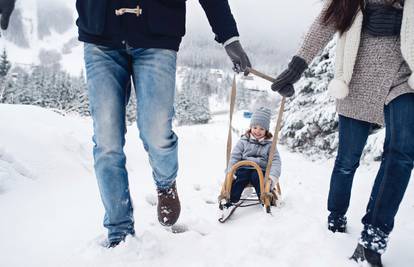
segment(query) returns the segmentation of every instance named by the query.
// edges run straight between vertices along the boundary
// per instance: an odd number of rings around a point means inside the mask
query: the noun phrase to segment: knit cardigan
[[[356,30],[356,33],[350,34],[353,38],[359,38],[350,43],[357,44],[354,55],[345,55],[345,49],[338,47],[337,51],[341,51],[335,56],[348,62],[342,64],[353,64],[353,68],[348,69],[350,72],[349,80],[345,81],[350,92],[342,99],[337,99],[337,112],[344,116],[372,123],[384,125],[384,106],[400,95],[407,93],[414,93],[414,90],[409,86],[408,81],[411,71],[402,54],[401,44],[401,40],[399,36],[382,36],[378,37],[369,35],[363,31],[351,27],[351,30]],[[298,52],[297,55],[303,58],[309,64],[318,53],[334,37],[336,30],[333,24],[325,25],[323,19],[331,0],[327,0],[321,12],[312,25],[305,38],[303,43]],[[385,4],[385,0],[367,0],[367,4]],[[336,78],[342,77],[344,68],[336,68]],[[360,12],[353,23],[362,23],[362,15]],[[403,50],[413,52],[412,42],[411,47]],[[402,30],[409,29],[413,27],[406,27],[403,23]],[[410,32],[404,35],[412,38],[414,37]],[[337,45],[340,46],[345,44],[339,40]]]
[[[363,24],[363,14],[361,9],[357,14],[349,30],[343,33],[339,38],[337,44],[335,64],[335,78],[330,83],[328,89],[329,94],[336,98],[341,99],[347,96],[349,92],[349,88],[348,86],[351,80],[360,41]],[[414,0],[405,0],[400,36],[401,42],[401,50],[403,57],[412,70],[414,66],[414,24]],[[410,88],[414,88],[414,76],[412,73],[408,81]]]

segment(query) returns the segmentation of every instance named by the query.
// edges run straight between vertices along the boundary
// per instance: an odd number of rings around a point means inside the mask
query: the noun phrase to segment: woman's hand
[[[305,70],[307,69],[308,65],[305,60],[300,57],[294,56],[289,64],[287,69],[280,74],[276,79],[276,81],[272,84],[271,89],[274,91],[279,92],[282,96],[286,97],[290,97],[294,95],[294,89],[293,84],[298,81]]]

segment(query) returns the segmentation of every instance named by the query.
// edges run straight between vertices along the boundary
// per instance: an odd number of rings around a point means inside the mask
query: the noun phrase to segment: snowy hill
[[[156,200],[155,190],[144,150],[138,138],[138,133],[135,125],[128,127],[126,150],[132,197],[134,203],[137,235],[115,249],[106,250],[99,245],[104,238],[105,230],[102,226],[103,209],[93,171],[91,129],[91,119],[60,115],[52,111],[30,106],[1,104],[0,109],[0,253],[0,266],[203,266],[225,267],[277,266],[284,267],[307,266],[323,267],[342,266],[358,266],[348,260],[353,250],[361,228],[360,219],[363,214],[371,185],[378,167],[377,163],[361,166],[356,175],[353,196],[349,213],[349,234],[333,234],[326,230],[326,201],[330,172],[333,164],[332,160],[311,162],[299,154],[293,154],[280,147],[283,165],[281,181],[283,197],[283,207],[273,209],[273,215],[269,216],[258,206],[241,209],[224,225],[217,222],[217,206],[216,201],[223,175],[224,166],[227,117],[215,116],[210,124],[175,128],[180,138],[180,169],[178,181],[178,189],[182,203],[182,215],[178,223],[187,225],[188,231],[175,235],[158,224],[154,205]],[[410,267],[414,259],[413,251],[414,235],[414,188],[411,182],[399,211],[394,231],[391,236],[390,247],[383,258],[386,267]]]
[[[77,30],[74,22],[76,17],[75,4],[75,0],[66,1],[60,0],[20,0],[16,2],[16,8],[11,18],[8,31],[3,31],[0,41],[0,49],[5,48],[13,65],[40,64],[46,64],[60,61],[64,69],[74,74],[79,74],[83,67],[82,62],[82,48],[80,44],[77,40]]]

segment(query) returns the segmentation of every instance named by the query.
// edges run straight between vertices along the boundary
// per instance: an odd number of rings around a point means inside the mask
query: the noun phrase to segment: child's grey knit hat
[[[257,126],[259,126],[263,128],[268,131],[269,129],[271,114],[271,110],[265,107],[259,107],[253,112],[250,123],[250,127]]]

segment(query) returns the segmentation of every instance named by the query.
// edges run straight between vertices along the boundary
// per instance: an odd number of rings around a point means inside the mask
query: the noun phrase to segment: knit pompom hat
[[[271,114],[271,110],[265,107],[259,107],[253,112],[250,123],[250,127],[257,126],[259,126],[263,128],[268,131],[269,129]]]

